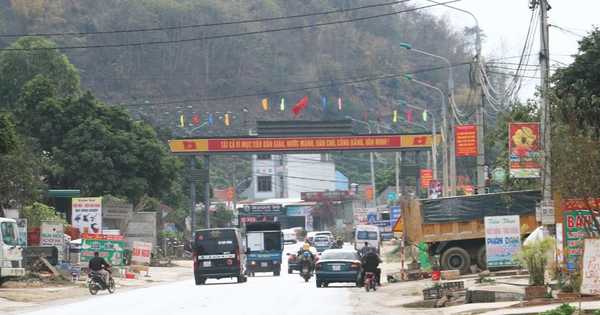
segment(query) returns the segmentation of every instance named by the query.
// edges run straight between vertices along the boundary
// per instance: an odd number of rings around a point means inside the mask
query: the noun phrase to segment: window
[[[257,177],[257,191],[262,192],[268,192],[272,191],[272,180],[270,176],[261,176]]]
[[[271,160],[271,155],[269,154],[258,154],[256,158],[258,160]]]

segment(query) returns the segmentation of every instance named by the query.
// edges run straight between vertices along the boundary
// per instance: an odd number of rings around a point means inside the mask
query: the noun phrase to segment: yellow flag
[[[394,109],[393,122],[397,122],[397,111],[395,110]]]
[[[182,128],[184,125],[184,118],[182,114],[180,117],[180,121]]]
[[[225,122],[226,126],[229,126],[229,118],[228,114],[225,114]]]
[[[267,99],[263,99],[262,102],[263,108],[265,111],[269,108],[268,107]]]

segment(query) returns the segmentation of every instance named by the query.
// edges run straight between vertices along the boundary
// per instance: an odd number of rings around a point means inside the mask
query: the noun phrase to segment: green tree
[[[573,63],[566,67],[558,69],[551,77],[551,81],[554,85],[553,89],[556,96],[560,99],[572,99],[572,105],[563,108],[555,107],[554,117],[561,120],[567,120],[577,124],[575,125],[582,129],[587,128],[597,136],[600,135],[600,111],[597,105],[596,98],[600,97],[600,59],[600,30],[596,27],[587,36],[582,38],[579,42],[579,47]]]
[[[22,87],[29,81],[33,79],[36,75],[41,74],[50,79],[57,95],[62,96],[71,95],[79,93],[79,88],[80,80],[78,74],[78,70],[70,63],[65,55],[59,54],[56,44],[37,36],[19,38],[21,39],[11,45],[0,54],[0,103],[11,108],[18,98],[19,93]]]
[[[68,223],[56,215],[54,207],[48,206],[44,204],[39,203],[35,203],[32,205],[24,207],[22,214],[21,213],[22,218],[27,219],[28,227],[38,227],[41,225],[41,221],[46,220],[55,220],[62,221],[66,224]]]
[[[211,221],[212,225],[213,223],[215,227],[228,227],[232,224],[234,217],[233,211],[227,209],[225,205],[221,204],[219,204],[216,209],[214,214],[214,218]]]
[[[16,150],[18,147],[18,142],[17,137],[14,131],[13,126],[6,115],[0,113],[0,155]]]
[[[0,202],[6,205],[9,200],[13,199],[17,201],[17,205],[30,205],[35,202],[40,200],[40,191],[46,190],[47,186],[42,175],[56,167],[46,155],[40,154],[41,149],[35,139],[28,137],[22,137],[18,149],[2,156],[0,159]]]

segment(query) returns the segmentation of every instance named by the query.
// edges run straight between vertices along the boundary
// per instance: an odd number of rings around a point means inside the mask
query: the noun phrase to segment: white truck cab
[[[23,255],[23,249],[20,242],[18,233],[17,224],[14,219],[6,218],[0,218],[0,285],[9,277],[17,277],[25,275],[25,269],[22,265]]]

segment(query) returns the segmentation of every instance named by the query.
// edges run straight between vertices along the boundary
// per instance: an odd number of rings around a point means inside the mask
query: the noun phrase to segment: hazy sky
[[[533,70],[539,63],[538,58],[540,38],[539,10],[537,10],[532,22],[532,10],[528,8],[530,0],[463,0],[450,2],[454,0],[434,0],[438,2],[445,2],[449,5],[470,12],[477,19],[479,26],[487,37],[482,46],[482,55],[487,57],[492,56],[511,63],[517,63],[518,59],[513,57],[521,56],[530,23],[535,23],[533,44],[530,51],[531,56],[528,62]],[[572,62],[570,55],[576,54],[578,50],[577,41],[588,34],[595,26],[600,26],[600,0],[548,0],[551,8],[548,12],[548,22],[551,26],[549,30],[550,56],[551,69],[561,66],[565,66]],[[425,10],[437,15],[447,17],[458,31],[465,26],[475,26],[475,20],[470,14],[440,6]],[[528,72],[526,76],[533,76],[537,78],[525,79],[523,88],[519,94],[522,100],[533,96],[535,86],[539,84],[539,72]],[[412,3],[424,6],[433,4],[426,0],[416,0]]]

